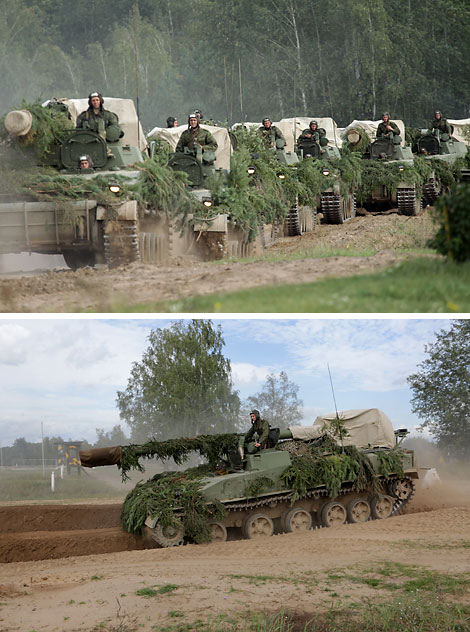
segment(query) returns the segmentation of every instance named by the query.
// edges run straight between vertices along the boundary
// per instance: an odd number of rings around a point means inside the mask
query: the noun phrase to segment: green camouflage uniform
[[[400,136],[400,131],[398,127],[394,122],[389,120],[386,124],[383,120],[380,124],[379,123],[376,134],[376,138],[386,137],[391,131],[387,129],[387,125],[388,126],[392,127],[392,132],[394,136]]]
[[[320,133],[318,129],[318,128],[314,131],[310,128],[306,128],[308,129],[304,129],[299,137],[299,145],[302,143],[312,143],[314,142],[319,143],[320,137]],[[307,135],[311,135],[308,138]]]
[[[436,130],[439,130],[440,134],[446,134],[451,135],[451,127],[447,120],[441,117],[439,120],[434,118],[431,123],[428,131],[431,133],[435,133]]]
[[[181,136],[176,147],[176,152],[183,152],[185,147],[191,149],[195,149],[195,142],[201,145],[203,150],[216,151],[218,144],[210,132],[198,126],[198,127],[185,130]]]
[[[256,433],[258,436],[258,441],[261,445],[261,447],[265,447],[266,441],[267,443],[270,427],[268,421],[261,419],[259,416],[252,424],[251,428],[249,430],[245,435],[244,442],[246,446]]]
[[[105,109],[101,109],[99,113],[95,114],[93,108],[89,108],[80,114],[77,119],[76,126],[77,128],[88,129],[98,134],[106,141],[107,137],[106,131],[111,127],[116,128],[121,132],[118,116],[114,113]],[[117,135],[119,138],[119,133]]]
[[[281,139],[285,141],[285,139],[280,129],[274,125],[273,125],[267,130],[263,124],[258,130],[258,131],[264,139],[268,146],[275,147],[276,143],[276,140]]]

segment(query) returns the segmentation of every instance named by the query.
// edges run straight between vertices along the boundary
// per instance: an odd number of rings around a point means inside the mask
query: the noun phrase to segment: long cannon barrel
[[[120,465],[122,461],[122,450],[121,446],[115,446],[113,447],[99,448],[80,451],[79,454],[80,461],[82,466],[91,468],[95,467],[111,465]]]

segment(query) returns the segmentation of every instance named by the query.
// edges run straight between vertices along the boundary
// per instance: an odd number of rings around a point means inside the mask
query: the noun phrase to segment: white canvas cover
[[[343,141],[345,139],[347,131],[351,128],[356,128],[363,129],[367,134],[371,140],[375,140],[378,126],[382,121],[382,119],[376,121],[366,120],[355,120],[346,127],[342,134]],[[400,131],[400,135],[402,140],[401,145],[404,146],[406,145],[405,140],[405,126],[403,121],[395,119],[391,119],[398,127]]]
[[[454,127],[453,136],[456,140],[463,142],[468,146],[470,146],[470,118],[465,119],[448,119],[448,122]]]
[[[209,130],[219,145],[215,153],[216,154],[215,167],[230,170],[231,144],[230,137],[227,129],[222,127],[213,126],[202,124],[201,128]],[[167,141],[170,147],[174,150],[184,130],[187,130],[187,125],[182,125],[175,128],[165,128],[155,127],[148,133],[148,138],[157,137]]]
[[[103,97],[104,101],[104,108],[114,113],[118,116],[120,125],[124,132],[124,136],[121,140],[123,144],[128,144],[134,147],[139,147],[141,151],[144,151],[148,145],[141,125],[137,117],[137,113],[132,99],[127,99],[107,97]],[[86,98],[74,99],[62,98],[58,100],[67,105],[71,114],[74,124],[79,114],[88,109],[88,97]]]
[[[287,118],[271,123],[280,129],[286,140],[286,151],[294,152],[294,138],[298,139],[303,130],[308,128],[311,120],[316,120],[319,128],[324,128],[326,132],[326,136],[328,140],[328,145],[340,148],[343,142],[339,132],[339,129],[333,119],[328,117],[320,117],[310,116],[308,117],[303,117]],[[262,123],[247,122],[242,124],[248,128],[254,127],[258,128],[262,126]],[[241,126],[241,124],[235,124],[233,128]]]
[[[349,410],[338,412],[339,418],[344,421],[344,425],[350,434],[342,441],[344,445],[354,445],[362,450],[371,447],[380,447],[393,448],[396,442],[392,423],[388,416],[377,408],[367,409]],[[300,439],[305,440],[317,438],[325,434],[323,426],[336,418],[336,413],[331,413],[316,417],[313,426],[301,426],[289,428],[292,434],[294,439]]]

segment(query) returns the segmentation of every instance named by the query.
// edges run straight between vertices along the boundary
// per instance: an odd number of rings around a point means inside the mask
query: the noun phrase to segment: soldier
[[[89,106],[87,110],[83,112],[78,116],[76,126],[78,128],[88,129],[100,135],[106,141],[114,142],[120,139],[124,134],[119,124],[118,116],[114,113],[103,108],[104,101],[102,95],[96,91],[89,94],[88,102]]]
[[[390,120],[389,114],[386,111],[382,116],[382,122],[378,126],[376,134],[376,138],[388,138],[391,140],[393,140],[395,136],[400,136],[400,131],[398,127],[394,122]]]
[[[244,440],[244,445],[248,452],[250,452],[250,447],[247,447],[249,443],[253,443],[252,438],[256,434],[258,438],[254,440],[254,448],[257,450],[267,447],[268,438],[270,429],[269,423],[265,420],[261,419],[259,410],[253,409],[250,414],[252,426],[245,435]]]
[[[318,122],[314,120],[311,120],[308,128],[303,130],[298,140],[298,146],[303,152],[304,157],[309,155],[314,157],[319,155],[319,151],[321,152],[325,151],[319,147],[327,145],[326,133],[323,128],[318,128]]]
[[[171,128],[178,127],[178,122],[176,118],[171,116],[170,115],[167,119],[167,128]]]
[[[202,151],[210,151],[215,152],[218,146],[217,142],[209,131],[200,127],[199,120],[195,112],[188,116],[188,128],[182,134],[176,147],[176,152],[183,152],[185,147],[187,147],[191,150],[196,150],[199,145],[202,149]]]
[[[283,146],[285,146],[286,142],[284,137],[280,129],[272,124],[270,117],[265,117],[262,121],[262,126],[258,128],[258,132],[262,135],[265,140],[267,145],[271,147],[277,147],[276,141],[281,140],[283,141]]]
[[[440,134],[447,134],[451,137],[452,131],[451,127],[446,119],[442,118],[442,113],[436,110],[434,118],[431,122],[430,126],[427,132],[436,136],[438,130]]]
[[[80,170],[89,170],[93,168],[93,163],[91,158],[87,155],[81,155],[79,159],[79,166]]]

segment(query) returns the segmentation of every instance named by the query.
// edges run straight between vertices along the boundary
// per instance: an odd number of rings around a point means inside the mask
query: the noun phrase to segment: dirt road
[[[258,540],[192,545],[168,549],[139,550],[0,565],[0,631],[30,631],[153,630],[152,626],[207,619],[218,613],[241,613],[247,610],[279,610],[282,606],[305,617],[329,607],[333,600],[342,605],[368,597],[376,598],[377,590],[371,583],[357,582],[358,574],[374,577],[384,565],[402,564],[423,567],[439,573],[470,574],[470,502],[468,482],[444,486],[440,491],[418,492],[409,507],[409,513],[386,520],[284,535]],[[156,594],[146,597],[135,593],[143,589]],[[97,520],[97,514],[90,510],[90,524]],[[39,521],[38,527],[43,528],[52,524]],[[3,525],[8,512],[1,515]]]
[[[204,263],[184,259],[176,261],[170,266],[136,264],[112,270],[102,269],[62,270],[50,271],[39,276],[24,276],[12,278],[0,278],[0,312],[70,312],[86,310],[100,312],[115,310],[121,304],[174,300],[198,294],[202,295],[270,285],[310,282],[327,277],[341,277],[369,272],[396,264],[407,256],[402,249],[424,247],[433,230],[428,211],[417,217],[400,216],[396,214],[370,215],[355,218],[341,226],[319,225],[314,232],[297,237],[280,239],[267,253],[273,253],[282,258],[294,255],[306,257],[288,261],[259,261],[251,263],[230,262]],[[374,256],[310,258],[315,249],[330,252],[336,250],[375,251]]]

